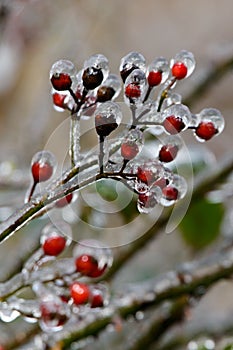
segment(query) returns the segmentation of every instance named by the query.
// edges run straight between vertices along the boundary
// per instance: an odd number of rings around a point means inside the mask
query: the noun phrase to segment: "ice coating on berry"
[[[53,174],[56,162],[54,155],[51,152],[47,151],[40,151],[35,154],[32,159],[31,164],[31,169],[33,178],[35,183],[47,181],[49,179],[50,179]]]
[[[105,102],[109,100],[113,100],[117,98],[121,90],[121,82],[118,76],[114,74],[109,74],[107,78],[104,82],[99,88],[97,92],[97,102]]]
[[[130,160],[136,157],[137,155],[142,149],[144,143],[144,139],[143,134],[139,129],[133,129],[129,131],[122,143],[121,148],[121,154],[124,159]]]
[[[121,121],[122,117],[122,113],[120,108],[118,104],[114,102],[110,101],[108,101],[103,103],[97,107],[94,114],[95,116],[95,125],[97,134],[101,136],[107,136],[113,131],[117,128]]]
[[[70,311],[66,304],[62,302],[62,300],[55,295],[49,294],[48,295],[43,297],[40,303],[40,310],[41,316],[39,321],[41,329],[47,332],[51,331],[55,332],[61,330],[65,323],[68,319],[70,315]]]
[[[98,241],[90,239],[92,240],[82,240],[74,247],[73,252],[74,257],[77,270],[79,272],[90,277],[96,278],[100,276],[107,271],[108,268],[111,267],[113,260],[111,249],[105,245]]]
[[[151,86],[155,86],[163,83],[167,80],[169,73],[169,64],[167,60],[163,57],[158,57],[148,66],[147,73],[147,80],[149,85]]]
[[[67,90],[71,87],[72,83],[72,79],[75,75],[76,73],[76,69],[74,65],[71,61],[67,60],[60,60],[56,62],[55,62],[51,68],[50,73],[50,79],[53,86],[57,91],[62,91]]]
[[[107,58],[102,54],[93,54],[95,55],[91,55],[88,59],[84,61],[84,66],[83,64],[84,70],[87,68],[92,67],[102,72],[103,78],[104,81],[107,77],[109,73],[109,63]]]
[[[167,108],[162,112],[162,116],[163,124],[165,131],[169,134],[176,134],[186,129],[189,125],[191,118],[191,114],[187,106],[186,106],[182,104],[176,104]]]
[[[148,185],[149,186],[153,184],[159,177],[163,176],[163,168],[162,164],[158,161],[154,160],[149,160],[147,161],[138,167],[137,172],[137,178],[138,182],[142,182]]]
[[[165,163],[173,161],[176,157],[178,152],[182,145],[181,142],[180,137],[173,135],[172,136],[168,136],[161,140],[162,144],[159,150],[159,159],[160,161]]]
[[[175,77],[177,77],[177,79],[181,79],[189,77],[192,73],[195,68],[195,60],[194,56],[191,52],[184,50],[183,50],[178,53],[175,56],[171,61],[170,64],[171,69],[173,74],[175,70],[177,72],[176,73]],[[174,66],[175,68],[175,69],[173,72]],[[177,74],[178,76],[178,77],[176,76]]]
[[[146,68],[146,61],[143,55],[137,52],[131,52],[125,56],[121,59],[120,66],[119,68],[120,72],[123,82],[125,82],[127,78],[132,71],[136,69],[140,69],[145,72]]]
[[[217,130],[218,134],[219,134],[223,131],[225,124],[224,118],[219,110],[214,108],[204,108],[199,114],[200,121],[207,122],[212,122]]]
[[[125,96],[124,94],[126,104],[133,103],[141,103],[142,100],[144,95],[146,84],[146,77],[145,73],[141,70],[139,69],[135,69],[130,73],[125,82],[124,88]]]
[[[169,206],[174,204],[178,199],[182,199],[185,195],[187,191],[187,183],[185,179],[181,176],[174,174],[172,179],[170,183],[165,187],[162,190],[162,196],[160,202],[163,206]]]
[[[48,239],[52,237],[62,237],[58,245],[62,247],[64,242],[66,243],[65,244],[62,250],[66,247],[69,246],[72,240],[72,233],[71,226],[67,223],[64,221],[58,221],[55,223],[50,223],[45,226],[42,230],[40,240],[41,245],[43,246]],[[56,243],[54,240],[54,244],[56,245]]]

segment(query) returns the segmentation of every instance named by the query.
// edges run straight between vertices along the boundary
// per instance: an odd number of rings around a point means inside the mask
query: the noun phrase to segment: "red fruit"
[[[66,97],[66,95],[60,94],[56,92],[55,94],[54,92],[52,96],[54,105],[61,108],[66,108],[66,104],[65,106],[64,101]]]
[[[178,152],[178,147],[174,145],[168,145],[170,144],[162,146],[162,147],[159,152],[159,160],[162,162],[170,162],[174,160]]]
[[[185,125],[182,119],[183,118],[177,117],[174,115],[170,115],[172,116],[169,116],[164,120],[163,125],[166,131],[170,134],[176,134],[182,131],[185,127]]]
[[[55,256],[59,255],[64,249],[66,245],[66,239],[62,236],[53,236],[46,238],[46,239],[43,244],[43,248],[44,252],[46,255]]]
[[[197,127],[195,131],[196,135],[200,138],[206,140],[208,140],[212,138],[218,131],[215,127],[213,123],[211,122],[201,122]]]
[[[171,186],[167,186],[162,189],[163,196],[168,200],[176,200],[178,197],[178,190],[174,187]]]
[[[152,87],[156,86],[160,84],[162,80],[162,72],[160,71],[151,71],[148,76],[147,79],[149,86]]]
[[[53,172],[53,167],[48,163],[44,163],[36,162],[32,165],[31,169],[34,181],[34,182],[39,183],[37,182],[42,182],[46,181],[52,176]]]
[[[62,198],[58,200],[55,204],[56,207],[61,208],[62,208],[67,205],[72,201],[73,195],[71,192],[70,194],[69,194]]]
[[[71,87],[72,83],[72,81],[69,75],[64,73],[59,73],[61,74],[54,74],[51,78],[51,82],[55,90],[62,91],[67,90]]]
[[[129,98],[139,98],[141,94],[140,86],[132,83],[131,83],[127,85],[125,89],[125,95]]]
[[[78,282],[74,282],[70,287],[70,294],[73,300],[76,305],[84,304],[88,302],[91,294],[88,285]]]
[[[100,277],[104,272],[106,268],[106,267],[99,269],[97,260],[93,257],[89,255],[85,254],[84,254],[80,256],[75,260],[76,269],[78,273],[79,272],[84,275],[90,277],[97,278],[95,277]]]
[[[145,183],[149,185],[153,183],[155,180],[155,174],[150,170],[146,170],[140,167],[138,167],[137,173],[137,177],[140,181]]]
[[[182,62],[176,62],[172,67],[172,74],[175,78],[179,80],[185,78],[185,77],[187,74],[188,70],[186,65]]]
[[[156,199],[155,199],[153,194],[148,192],[147,193],[141,194],[140,193],[138,198],[141,204],[146,208],[153,208],[157,203]]]
[[[121,154],[124,159],[130,160],[134,158],[135,158],[139,151],[139,150],[138,146],[134,143],[126,142],[121,145]]]
[[[102,307],[103,307],[104,303],[103,297],[102,293],[98,291],[94,291],[92,295],[91,302],[91,308]]]

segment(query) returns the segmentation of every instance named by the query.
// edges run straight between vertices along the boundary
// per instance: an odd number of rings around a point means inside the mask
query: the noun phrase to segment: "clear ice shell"
[[[187,184],[186,180],[181,176],[174,174],[171,179],[169,186],[176,188],[178,192],[178,198],[175,200],[169,200],[167,199],[162,195],[160,202],[160,204],[166,207],[173,205],[176,201],[181,199],[184,198],[184,197],[187,192],[188,187]]]
[[[101,86],[105,86],[110,87],[115,91],[114,96],[113,95],[112,100],[116,99],[119,95],[121,90],[121,82],[119,78],[116,74],[109,74],[107,78]]]
[[[45,226],[42,230],[41,234],[40,243],[43,244],[45,240],[49,237],[62,235],[66,237],[66,246],[69,246],[72,240],[72,231],[71,226],[66,222],[61,220],[54,223],[50,223]]]
[[[129,69],[133,67],[134,66],[144,71],[145,73],[146,69],[146,61],[143,55],[137,52],[131,52],[129,53],[121,59],[119,70],[121,71],[125,69]]]
[[[162,105],[161,110],[162,111],[164,110],[172,105],[177,104],[181,104],[182,98],[182,96],[180,94],[176,93],[170,93],[166,99],[164,101]]]
[[[124,99],[127,105],[128,104],[129,105],[131,100],[134,101],[135,104],[141,104],[143,100],[146,90],[146,86],[147,82],[145,73],[143,70],[139,69],[134,69],[129,75],[126,80],[124,86],[125,90],[129,84],[132,84],[137,86],[140,88],[140,92],[141,92],[139,97],[133,97],[129,99],[124,93]]]
[[[141,151],[144,144],[144,136],[142,131],[138,129],[130,129],[125,138],[123,139],[122,144],[129,144],[136,145],[138,148],[138,154]]]
[[[84,61],[84,69],[88,68],[89,67],[93,67],[97,69],[101,69],[103,74],[103,81],[106,79],[109,73],[109,64],[108,60],[104,55],[100,54],[93,54],[95,55],[91,55],[88,59]]]
[[[180,62],[184,63],[187,68],[187,74],[185,78],[189,77],[191,75],[195,68],[195,60],[194,56],[191,52],[184,50],[182,50],[178,53],[177,53],[173,59],[171,59],[170,65],[171,69],[172,67],[175,63]]]
[[[219,110],[214,108],[204,108],[199,114],[200,122],[204,121],[208,122],[209,121],[213,123],[215,127],[218,131],[218,134],[222,132],[224,128],[225,124],[224,118]]]
[[[108,268],[112,266],[113,260],[112,252],[110,248],[100,242],[96,240],[91,239],[89,240],[82,240],[77,243],[73,250],[73,255],[75,259],[80,256],[86,254],[84,255],[89,255],[94,257],[97,260],[99,269],[102,269],[106,267]]]
[[[50,72],[50,80],[54,74],[55,75],[56,75],[61,73],[68,74],[72,77],[74,77],[76,73],[76,69],[74,65],[71,61],[63,59],[55,62],[52,66]]]
[[[96,109],[94,114],[95,116],[100,115],[105,119],[111,118],[110,119],[112,120],[113,116],[115,119],[115,123],[120,124],[122,117],[122,112],[118,104],[114,102],[110,101],[108,101],[99,105]]]
[[[163,84],[167,79],[169,75],[169,63],[166,58],[162,57],[158,57],[148,66],[146,75],[148,76],[148,74],[152,71],[158,72],[156,71],[158,71],[162,73],[162,77],[161,84]]]
[[[39,163],[41,166],[45,164],[49,164],[54,170],[56,163],[56,159],[54,155],[49,151],[39,151],[32,157],[31,164],[32,165],[36,163]]]
[[[189,109],[186,105],[180,104],[175,104],[163,110],[162,115],[162,121],[163,121],[168,117],[173,115],[178,118],[181,118],[185,125],[184,129],[183,130],[187,129],[188,125],[189,126],[192,119],[191,113]],[[166,130],[165,131],[166,133]]]

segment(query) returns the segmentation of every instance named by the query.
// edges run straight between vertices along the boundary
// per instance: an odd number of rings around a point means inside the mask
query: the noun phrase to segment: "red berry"
[[[155,174],[150,170],[146,170],[140,167],[138,167],[137,173],[137,177],[140,181],[145,183],[149,185],[153,183],[155,180]]]
[[[185,78],[185,77],[187,74],[188,70],[186,65],[182,62],[176,62],[172,67],[172,74],[175,78],[179,80]]]
[[[91,294],[88,285],[78,282],[74,282],[70,287],[70,293],[73,300],[76,305],[84,304],[88,302]]]
[[[201,122],[197,127],[195,131],[196,135],[200,138],[206,140],[208,140],[212,138],[218,131],[215,127],[213,123],[211,122]]]
[[[74,194],[70,193],[69,194],[62,198],[58,200],[55,204],[56,207],[61,208],[62,208],[67,205],[72,201],[73,195]]]
[[[185,127],[185,125],[182,119],[183,118],[177,117],[174,115],[170,115],[172,116],[169,116],[164,120],[163,125],[166,131],[170,134],[176,134],[182,131]]]
[[[33,162],[31,169],[34,181],[35,182],[42,182],[46,181],[52,176],[53,172],[53,167],[48,163],[40,163],[39,161],[34,163]]]
[[[91,308],[102,307],[103,307],[104,303],[103,297],[102,293],[98,291],[94,291],[92,295],[91,302]]]
[[[150,71],[148,76],[147,79],[149,86],[152,87],[156,86],[160,84],[162,80],[162,72],[160,71]]]
[[[137,144],[128,142],[121,144],[121,154],[124,159],[130,160],[134,158],[135,158],[139,151]]]
[[[107,267],[103,267],[101,270],[98,266],[98,263],[96,259],[90,255],[84,254],[80,256],[75,260],[76,270],[82,274],[86,276],[96,278],[101,276],[104,272],[106,268]]]
[[[174,160],[178,152],[178,147],[175,145],[168,145],[170,144],[162,146],[162,147],[159,152],[159,160],[162,162],[170,162]]]
[[[148,193],[139,194],[139,197],[138,198],[141,204],[146,208],[153,208],[157,203],[156,199],[154,198],[154,194],[147,192]]]
[[[125,89],[125,95],[129,98],[139,98],[141,94],[140,86],[132,83],[131,83],[127,85]]]
[[[54,92],[52,96],[54,105],[61,108],[66,108],[66,104],[65,106],[64,101],[66,97],[66,95],[60,94],[56,92],[55,94]]]
[[[62,91],[67,90],[71,87],[72,83],[72,81],[69,75],[70,74],[61,73],[60,74],[56,74],[52,75],[51,80],[51,82],[55,90]]]
[[[43,248],[44,252],[46,255],[55,256],[59,255],[64,249],[66,245],[66,239],[62,236],[53,236],[46,238],[46,239],[43,244]]]
[[[178,190],[174,187],[171,186],[167,186],[162,189],[163,196],[168,200],[176,200],[178,197]]]

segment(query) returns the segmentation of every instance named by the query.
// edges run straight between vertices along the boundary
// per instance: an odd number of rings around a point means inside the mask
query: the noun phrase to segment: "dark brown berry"
[[[132,71],[136,69],[137,69],[139,68],[135,65],[132,65],[129,67],[128,68],[126,64],[120,72],[121,77],[123,81],[124,82],[125,82],[127,78]]]
[[[98,89],[97,93],[97,97],[96,101],[99,102],[105,102],[111,100],[115,93],[115,90],[111,87],[106,86],[102,86]]]
[[[92,90],[99,86],[103,80],[103,74],[101,69],[98,69],[94,67],[89,67],[84,70],[82,77],[84,87],[88,90]]]
[[[106,137],[107,136],[118,127],[118,124],[116,123],[116,119],[114,115],[111,115],[107,117],[100,115],[96,115],[95,118],[95,125],[97,134],[100,136]]]

